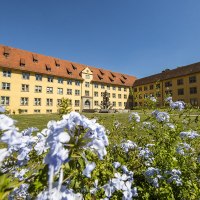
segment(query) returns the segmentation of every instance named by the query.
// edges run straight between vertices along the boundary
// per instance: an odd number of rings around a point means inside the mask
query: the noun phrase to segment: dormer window
[[[126,81],[127,77],[126,77],[122,74],[123,79],[125,79]]]
[[[114,80],[114,78],[113,80],[110,76],[109,78],[112,83]]]
[[[117,77],[111,72],[110,72],[113,78]]]
[[[10,49],[8,47],[4,47],[4,51],[3,55],[7,58],[10,54]]]
[[[66,69],[67,73],[70,75],[72,75],[72,71],[67,68]]]
[[[99,70],[102,76],[103,75],[105,74],[103,70],[101,69],[99,69]]]
[[[60,67],[60,63],[59,60],[55,60],[55,63],[56,67]]]
[[[121,79],[120,79],[123,84],[125,84],[125,81]]]
[[[76,66],[72,64],[72,66],[73,70],[77,70],[77,67]]]
[[[46,64],[46,71],[51,71],[51,68],[49,64]]]
[[[33,61],[34,63],[38,63],[38,56],[35,54],[33,54]]]
[[[99,75],[97,75],[100,80],[104,79]]]
[[[25,60],[26,59],[22,58],[20,60],[20,65],[21,67],[25,67]]]

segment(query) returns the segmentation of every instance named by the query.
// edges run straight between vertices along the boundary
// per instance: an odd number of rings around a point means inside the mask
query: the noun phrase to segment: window
[[[190,100],[190,104],[194,106],[198,106],[198,99],[195,98],[191,98]]]
[[[125,93],[127,90],[127,88],[124,88]]]
[[[139,91],[142,91],[142,87],[139,87]]]
[[[52,76],[48,76],[47,79],[48,82],[53,82],[53,77]]]
[[[98,88],[98,84],[94,83],[94,88]]]
[[[116,106],[116,102],[113,102],[113,106],[115,107]]]
[[[167,81],[169,82],[165,82],[165,87],[171,87],[172,85],[172,81]]]
[[[114,86],[111,88],[114,90],[116,90],[116,87]]]
[[[42,81],[42,75],[40,74],[35,74],[35,77],[37,81]]]
[[[105,89],[105,87],[102,83],[101,88],[101,89]]]
[[[57,105],[60,105],[61,101],[61,99],[57,99]]]
[[[29,85],[25,84],[22,84],[22,91],[25,92],[29,92]]]
[[[10,97],[6,96],[1,96],[1,105],[9,105],[10,101]]]
[[[58,83],[63,84],[63,78],[58,78]]]
[[[46,71],[51,71],[51,68],[49,64],[44,65],[46,66]]]
[[[75,81],[75,85],[77,86],[80,86],[80,81]]]
[[[190,94],[196,94],[197,92],[197,88],[195,87],[191,87],[190,90]]]
[[[85,90],[85,96],[89,96],[89,91]]]
[[[167,90],[166,89],[165,94],[168,95],[172,96],[172,90]]]
[[[80,106],[80,101],[79,100],[75,100],[75,105],[76,107]]]
[[[28,80],[30,76],[30,73],[27,73],[23,72],[22,75],[22,79]]]
[[[88,74],[86,74],[85,77],[86,79],[90,79],[90,75]]]
[[[183,89],[178,89],[178,95],[184,95],[184,89],[182,88]]]
[[[40,109],[34,109],[34,113],[40,113]]]
[[[46,113],[52,113],[52,109],[48,109],[47,108]]]
[[[98,97],[98,92],[94,92],[94,96],[97,97]]]
[[[101,97],[103,97],[104,93],[105,92],[101,92]]]
[[[147,91],[148,89],[148,87],[146,86],[144,86],[144,91]]]
[[[75,95],[78,96],[80,95],[80,90],[75,90]]]
[[[56,59],[55,58],[55,63],[56,67],[60,67],[60,61]]]
[[[183,79],[178,79],[177,81],[177,85],[183,85]]]
[[[20,112],[21,114],[28,113],[28,110],[26,109],[21,109]]]
[[[161,93],[160,92],[156,92],[156,97],[160,97],[161,95]]]
[[[94,101],[94,105],[97,106],[98,106],[98,101]]]
[[[47,98],[46,101],[46,105],[49,106],[53,106],[53,99],[49,98]]]
[[[6,77],[11,77],[11,71],[9,70],[3,70],[3,76]]]
[[[154,85],[150,85],[149,89],[152,90],[154,89]]]
[[[118,91],[121,91],[121,87],[118,87]]]
[[[21,97],[20,104],[21,105],[28,105],[28,97]]]
[[[127,95],[125,93],[124,95],[124,99],[127,99]]]
[[[118,106],[121,107],[122,106],[122,102],[118,102]]]
[[[196,76],[193,76],[189,77],[189,83],[195,83],[196,81]]]
[[[63,92],[63,88],[57,88],[57,94],[61,94],[62,96]]]
[[[112,98],[116,98],[116,94],[114,93],[112,93]]]
[[[137,92],[137,88],[134,88],[134,92]]]
[[[72,95],[72,89],[67,89],[67,95]]]
[[[67,80],[67,84],[69,85],[72,85],[72,80]]]
[[[35,86],[35,92],[40,93],[42,92],[42,86]]]
[[[110,86],[108,84],[107,86],[107,90],[110,90]]]
[[[89,87],[90,85],[90,83],[89,82],[85,82],[85,87]]]
[[[33,61],[34,63],[38,63],[38,56],[35,54],[33,54]]]
[[[2,82],[2,90],[10,90],[10,83]]]
[[[160,84],[156,84],[156,89],[159,89],[160,88]]]
[[[118,98],[121,99],[121,94],[118,94]]]
[[[41,106],[41,98],[34,98],[34,105],[37,106]]]
[[[47,87],[46,90],[47,93],[51,93],[52,95],[53,91],[53,87]]]

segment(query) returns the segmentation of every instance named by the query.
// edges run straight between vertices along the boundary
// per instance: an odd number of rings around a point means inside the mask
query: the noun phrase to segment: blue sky
[[[200,0],[94,0],[16,0],[1,1],[0,34],[0,43],[6,45],[64,59],[89,65],[121,72],[137,76],[138,78],[158,73],[164,69],[169,68],[169,69],[189,64],[200,61]]]

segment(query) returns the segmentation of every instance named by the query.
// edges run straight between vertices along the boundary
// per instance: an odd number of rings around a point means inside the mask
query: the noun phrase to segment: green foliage
[[[100,187],[104,185],[112,178],[117,170],[113,167],[112,163],[117,161],[126,166],[129,170],[134,172],[134,181],[132,187],[137,187],[138,191],[138,199],[150,200],[159,199],[179,200],[186,199],[197,200],[200,195],[200,163],[196,161],[200,153],[200,138],[182,140],[180,137],[180,132],[185,131],[194,130],[200,133],[199,111],[189,107],[187,109],[179,112],[168,109],[167,111],[170,115],[170,123],[176,125],[174,129],[169,128],[165,123],[160,123],[150,114],[152,110],[147,109],[140,110],[141,122],[137,123],[134,121],[128,122],[128,114],[87,114],[91,118],[97,118],[98,122],[106,127],[109,131],[109,141],[110,145],[107,148],[107,154],[103,160],[99,160],[94,152],[86,150],[83,157],[83,151],[80,151],[79,147],[88,142],[83,139],[84,133],[80,135],[79,142],[73,146],[74,142],[71,140],[69,144],[70,154],[71,160],[63,166],[64,174],[64,182],[68,183],[67,187],[72,189],[76,192],[83,193],[84,199],[89,200],[102,199],[106,197],[103,188],[99,189],[96,194],[91,194],[90,191],[94,186],[94,181],[98,179]],[[139,156],[139,148],[132,149],[126,154],[120,145],[123,140],[130,140],[136,143],[138,147],[144,148],[148,144],[155,144],[149,148],[153,155],[154,159],[151,164],[152,167],[159,168],[162,174],[167,170],[178,169],[182,172],[181,177],[183,184],[178,187],[175,182],[167,183],[167,175],[163,175],[163,179],[159,180],[159,188],[155,187],[146,180],[144,173],[148,167],[145,163],[145,159]],[[30,173],[25,182],[30,184],[29,190],[30,194],[34,197],[47,187],[48,173],[47,166],[36,166],[43,160],[43,156],[37,159],[35,155],[31,155],[32,163],[29,165]],[[5,174],[0,177],[0,199],[6,198],[8,194],[15,186],[12,180]],[[92,174],[91,178],[84,177],[82,173],[86,166],[85,159],[89,162],[96,162],[96,167]],[[191,146],[193,150],[189,150],[184,156],[177,153],[177,144],[187,142]],[[110,199],[122,199],[122,193],[116,190]],[[143,126],[143,122],[151,122],[151,128]],[[114,123],[117,121],[121,124],[116,127]],[[59,180],[57,175],[54,181]],[[192,114],[198,114],[193,117]]]
[[[62,98],[61,101],[58,106],[58,112],[60,117],[62,117],[62,115],[67,114],[70,112],[71,112],[72,108],[71,107],[70,99],[66,98]]]

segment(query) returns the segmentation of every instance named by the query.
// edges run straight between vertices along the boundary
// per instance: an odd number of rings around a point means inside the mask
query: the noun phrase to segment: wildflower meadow
[[[200,198],[200,134],[199,112],[197,109],[195,115],[191,114],[192,109],[183,102],[179,101],[174,103],[170,96],[166,101],[168,105],[167,109],[163,110],[156,109],[156,99],[150,97],[148,106],[152,109],[141,110],[141,112],[130,112],[129,116],[124,114],[123,122],[116,119],[114,114],[110,114],[105,127],[103,120],[103,115],[98,115],[88,118],[76,112],[71,112],[57,121],[53,120],[48,122],[45,129],[39,130],[33,126],[21,131],[17,128],[18,122],[5,114],[4,106],[0,108],[0,199],[32,199],[45,200],[49,199],[54,200],[93,200],[97,199],[108,200],[121,199],[125,200],[138,199],[165,199],[196,200]]]

